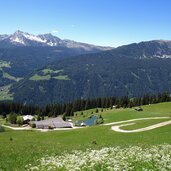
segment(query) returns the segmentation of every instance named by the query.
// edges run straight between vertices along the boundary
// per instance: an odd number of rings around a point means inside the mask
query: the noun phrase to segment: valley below
[[[123,122],[128,123],[133,123],[128,120],[133,120],[137,124],[124,126],[122,129],[129,130],[139,129],[164,122],[170,122],[170,116],[171,106],[170,102],[162,103],[142,106],[143,111],[139,112],[133,109],[104,109],[103,112],[98,111],[104,120],[104,125],[100,125],[88,127],[81,129],[63,130],[42,132],[31,130],[12,130],[8,128],[5,128],[5,132],[0,133],[0,156],[1,160],[0,167],[1,170],[23,170],[45,170],[53,168],[59,170],[70,170],[71,168],[76,170],[76,165],[83,170],[89,167],[92,169],[99,169],[112,167],[112,162],[116,161],[121,171],[125,167],[129,168],[128,170],[132,168],[140,169],[144,168],[148,169],[156,167],[156,169],[160,169],[161,165],[160,162],[165,162],[165,167],[166,171],[170,167],[169,163],[170,159],[165,160],[163,157],[170,154],[169,152],[171,140],[170,135],[170,125],[159,127],[155,129],[142,132],[128,133],[117,132],[112,130],[111,126],[123,124]],[[154,158],[155,162],[151,160],[152,158],[147,158],[148,155],[153,156],[158,149],[160,149],[160,153],[158,153],[163,159],[159,161],[157,156],[152,157]],[[126,158],[123,162],[123,158],[126,154],[130,157],[131,161]],[[86,160],[92,155],[93,158],[90,163]],[[90,115],[90,111],[81,111],[84,113]],[[132,160],[135,158],[134,153],[136,154],[137,160]],[[74,157],[75,162],[71,163]],[[0,123],[4,122],[1,118]],[[143,162],[138,159],[140,157],[143,161]],[[141,118],[149,118],[145,120]],[[67,164],[63,158],[63,156],[66,160]],[[103,165],[102,162],[107,163]],[[109,156],[106,158],[103,156]],[[98,158],[94,157],[97,155]],[[78,113],[76,118],[78,117]],[[111,162],[109,162],[110,158]]]

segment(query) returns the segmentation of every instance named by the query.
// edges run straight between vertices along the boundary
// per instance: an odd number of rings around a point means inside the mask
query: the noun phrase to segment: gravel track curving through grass
[[[140,118],[128,120],[120,121],[114,122],[103,124],[105,126],[118,124],[130,122],[137,121],[145,120],[156,119],[168,119],[171,117],[151,117],[147,118]]]
[[[166,121],[161,123],[156,124],[142,128],[133,130],[125,130],[120,128],[123,127],[135,124],[135,123],[131,121],[134,121],[141,120],[156,119],[165,119],[170,117],[155,117],[153,118],[144,118],[129,120],[117,122],[113,122],[113,124],[125,123],[126,124],[122,124],[113,126],[111,128],[113,131],[125,133],[131,133],[142,132],[158,128],[168,125],[170,125],[171,123],[171,119],[170,121]],[[110,125],[112,125],[112,123],[107,124]],[[126,123],[127,122],[132,122],[130,123]],[[106,123],[105,125],[107,125]]]

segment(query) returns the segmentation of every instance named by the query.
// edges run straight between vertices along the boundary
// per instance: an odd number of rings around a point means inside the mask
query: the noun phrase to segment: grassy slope
[[[69,80],[68,76],[66,75],[51,76],[51,74],[57,74],[63,71],[64,70],[57,70],[47,69],[43,69],[42,71],[43,75],[40,75],[36,74],[29,78],[29,80],[36,81],[46,80],[50,80],[52,78],[60,80]]]
[[[4,72],[3,68],[11,68],[11,66],[10,62],[5,61],[1,60],[0,61],[0,69],[3,73],[3,78],[6,78],[17,82],[21,80],[23,78],[18,78],[13,76],[6,72]]]
[[[6,72],[3,72],[3,77],[17,82],[21,80],[22,79],[24,78],[19,78],[18,76],[18,78],[11,75]]]
[[[171,116],[171,103],[159,103],[161,104],[147,105],[142,107],[144,111],[138,112],[133,109],[115,109],[107,111],[105,111],[102,115],[104,118],[106,123],[108,122],[112,122],[125,120],[137,118],[149,117],[164,116]]]
[[[98,107],[99,113],[94,112],[97,110],[95,109],[90,109],[82,111],[75,112],[74,115],[75,116],[69,117],[70,118],[74,121],[72,122],[83,121],[88,118],[92,115],[98,115],[102,113],[100,111],[102,110],[99,108]],[[103,109],[106,110],[108,109]]]
[[[146,105],[142,107],[143,109],[143,111],[139,112],[134,110],[134,108],[130,109],[111,109],[113,110],[107,109],[103,109],[104,112],[101,112],[101,109],[98,109],[100,114],[103,116],[105,123],[113,122],[118,121],[127,120],[137,118],[152,117],[161,116],[165,116],[170,117],[171,115],[171,104],[170,102],[168,103],[163,103],[150,105]],[[91,110],[87,110],[83,111],[83,115],[81,115],[81,112],[74,112],[78,115],[72,118],[75,120],[83,120],[92,114],[90,113],[93,112],[93,114],[97,114],[95,112],[96,109],[89,109]]]
[[[142,128],[146,127],[160,123],[165,122],[171,120],[171,118],[167,118],[169,119],[158,119],[154,120],[156,119],[152,120],[154,119],[148,120],[137,121],[135,122],[136,121],[132,122],[128,122],[131,123],[135,123],[135,124],[127,126],[123,126],[122,129],[127,130],[133,130]]]
[[[55,70],[55,71],[51,69],[43,69],[42,72],[46,75],[47,74],[54,73],[58,73],[64,71],[62,70]]]
[[[6,85],[8,86],[4,86],[0,88],[0,101],[3,100],[13,100],[13,93],[12,95],[9,91],[9,89],[11,85]]]
[[[25,165],[29,163],[34,163],[36,158],[37,159],[47,154],[53,155],[54,154],[59,154],[64,152],[73,150],[78,149],[84,150],[87,148],[94,148],[92,149],[100,148],[106,146],[114,146],[145,145],[160,144],[167,143],[171,144],[171,138],[170,134],[171,130],[171,126],[170,125],[163,127],[146,132],[126,134],[122,133],[118,133],[111,130],[111,126],[97,126],[86,128],[68,131],[55,131],[43,133],[35,131],[14,131],[8,130],[4,133],[0,133],[0,160],[0,165],[3,170],[12,170],[11,168],[15,169],[22,170]],[[109,110],[102,113],[103,116],[106,122],[110,122],[135,118],[147,117],[160,116],[169,116],[171,113],[171,103],[162,103],[160,104],[152,105],[143,107],[144,111],[142,112],[137,112],[132,109],[127,109]],[[97,145],[92,144],[93,140],[97,142]],[[14,140],[10,141],[10,136]],[[147,123],[145,121],[144,125]],[[141,126],[143,127],[143,123]]]
[[[60,80],[70,80],[68,76],[66,75],[61,75],[53,77],[54,78]]]
[[[41,76],[36,74],[28,79],[31,79],[29,80],[36,81],[44,80],[48,80],[52,77],[49,75]]]
[[[11,67],[10,62],[5,61],[1,60],[0,61],[0,70],[2,70],[2,68],[7,67],[5,68],[10,68]]]
[[[29,78],[29,80],[36,81],[46,80],[50,80],[52,78],[59,80],[70,80],[68,76],[66,75],[51,76],[50,74],[44,75],[40,75],[37,74],[33,75],[33,76]]]

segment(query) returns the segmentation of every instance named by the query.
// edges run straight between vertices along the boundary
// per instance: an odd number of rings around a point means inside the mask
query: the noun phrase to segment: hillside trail
[[[117,124],[130,122],[144,120],[157,119],[167,119],[171,117],[150,117],[148,118],[140,118],[127,120],[114,122],[103,124],[102,125],[106,126],[110,125],[114,125]]]
[[[166,121],[161,123],[156,124],[142,128],[133,130],[127,130],[121,129],[122,127],[129,126],[137,123],[132,122],[134,121],[147,120],[154,119],[167,119],[171,117],[151,117],[149,118],[141,118],[128,120],[115,122],[104,124],[103,125],[105,126],[110,125],[114,125],[116,126],[112,126],[111,128],[113,131],[125,133],[131,133],[142,132],[150,130],[161,127],[168,125],[170,125],[171,123],[171,119],[170,121]],[[119,125],[115,125],[117,124],[119,124]],[[123,124],[124,123],[126,124]]]

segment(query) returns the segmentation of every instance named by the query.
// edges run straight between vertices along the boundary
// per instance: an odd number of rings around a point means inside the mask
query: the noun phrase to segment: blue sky
[[[135,42],[158,39],[162,39],[171,40],[171,0],[2,0],[0,3],[0,34],[11,33],[15,32],[16,30],[20,30],[34,34],[51,33],[61,38],[65,38],[99,45],[114,46],[114,47]]]

